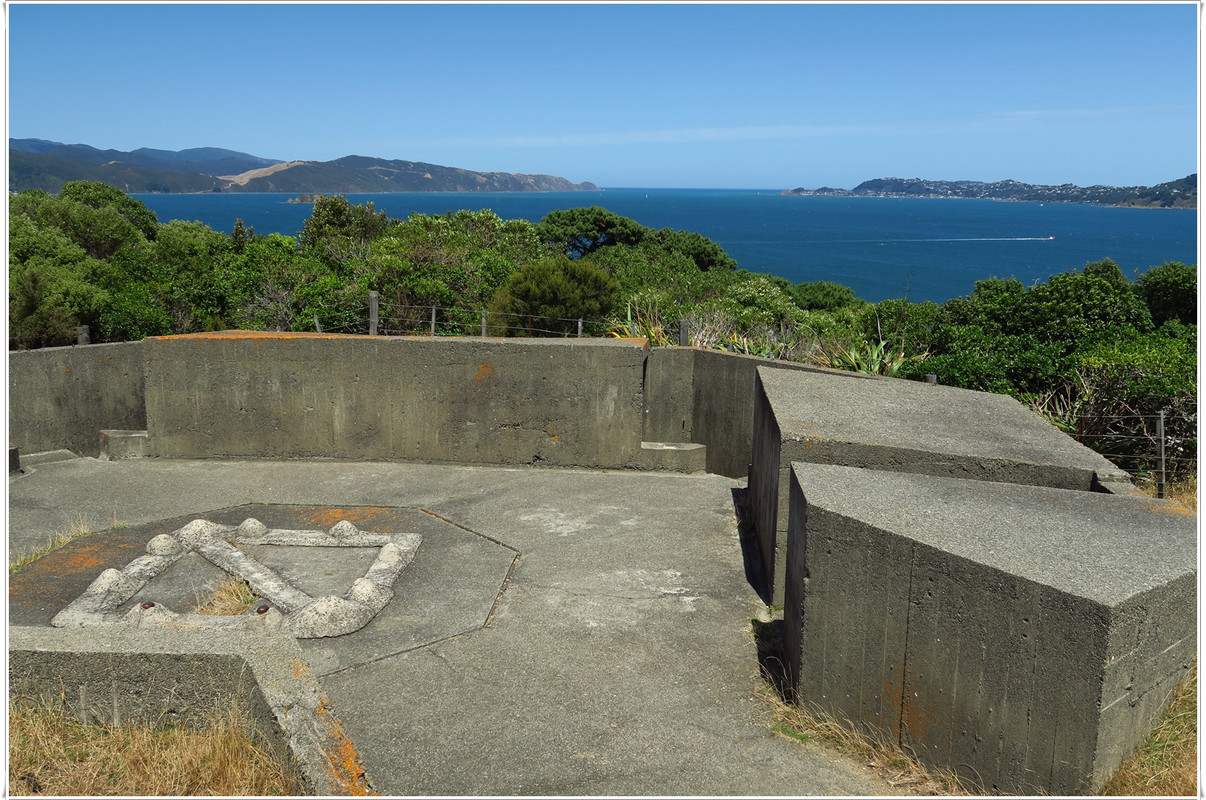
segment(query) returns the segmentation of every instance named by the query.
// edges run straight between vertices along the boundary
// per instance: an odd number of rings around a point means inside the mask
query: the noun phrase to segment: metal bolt
[[[255,610],[256,613],[261,615],[267,613],[269,609],[269,606],[265,604],[260,604]]]
[[[155,602],[147,600],[141,603],[141,608],[145,610],[145,609],[149,609],[155,606]]]

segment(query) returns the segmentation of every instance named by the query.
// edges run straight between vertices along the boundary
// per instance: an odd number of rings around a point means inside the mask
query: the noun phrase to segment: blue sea
[[[536,222],[551,210],[597,205],[652,228],[671,228],[698,232],[721,245],[746,271],[771,273],[795,282],[827,280],[853,287],[857,295],[870,301],[904,297],[939,302],[970,293],[978,279],[1016,277],[1027,285],[1104,258],[1114,259],[1129,277],[1167,261],[1198,263],[1198,212],[1191,210],[1107,208],[1087,205],[944,199],[785,197],[772,190],[608,189],[592,192],[538,193],[427,193],[349,194],[349,202],[370,202],[393,218],[489,208],[505,219],[523,218]],[[298,234],[313,206],[286,202],[295,194],[178,194],[174,195],[136,195],[165,222],[175,219],[198,220],[216,230],[229,233],[239,217],[258,234]]]

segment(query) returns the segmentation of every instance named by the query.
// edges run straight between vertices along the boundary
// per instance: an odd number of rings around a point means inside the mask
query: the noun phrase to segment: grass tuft
[[[65,530],[53,535],[49,543],[44,547],[38,550],[14,556],[9,565],[7,572],[11,575],[36,560],[62,547],[73,540],[95,533],[91,525],[83,515],[79,514],[70,522]]]
[[[771,708],[773,730],[778,734],[805,744],[816,742],[834,749],[854,759],[880,776],[897,794],[920,795],[967,795],[980,792],[952,771],[928,768],[897,746],[868,732],[860,730],[852,723],[840,720],[814,709],[786,703],[769,684],[763,683],[761,689],[762,700]]]
[[[1164,796],[1197,795],[1197,665],[1195,664],[1179,687],[1164,718],[1136,753],[1124,762],[1116,774],[1103,788],[1101,794],[1109,796]]]
[[[10,795],[90,796],[101,795],[146,796],[214,795],[218,796],[289,795],[296,790],[287,770],[264,745],[251,739],[236,708],[213,716],[201,730],[182,725],[162,728],[142,725],[116,727],[85,725],[39,703],[9,703],[9,767],[8,790]]]
[[[199,599],[195,612],[199,614],[235,616],[243,614],[249,608],[259,600],[245,580],[232,576],[220,584],[213,592],[209,599],[203,602]]]

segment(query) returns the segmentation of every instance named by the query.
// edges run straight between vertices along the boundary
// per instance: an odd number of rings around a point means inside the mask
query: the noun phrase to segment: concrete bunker
[[[10,364],[10,439],[28,453],[63,448],[95,454],[103,430],[108,457],[358,459],[442,463],[700,471],[747,477],[769,603],[784,602],[786,637],[801,701],[812,702],[850,693],[858,702],[831,704],[834,712],[893,731],[935,764],[961,758],[1000,787],[1081,791],[1098,783],[1142,738],[1195,649],[1196,551],[1183,540],[1192,519],[1170,517],[1167,506],[1102,493],[1129,491],[1128,477],[1007,397],[844,373],[690,348],[650,349],[640,341],[418,339],[232,332],[13,354]],[[951,628],[954,640],[1020,675],[1026,664],[1071,677],[1065,708],[1078,732],[1022,731],[1003,722],[999,703],[962,705],[949,698],[977,696],[956,672],[890,672],[900,690],[886,688],[879,668],[859,660],[869,641],[848,635],[858,613],[881,635],[881,649],[924,664],[923,625]],[[1014,549],[1024,553],[1051,529],[1080,531],[1051,562],[1084,575],[1074,587],[1009,570],[958,548],[992,542],[983,521],[993,498],[996,512],[1037,503],[1031,523],[1015,530]],[[1148,530],[1164,531],[1175,540],[1147,588],[1109,599],[1099,553],[1079,545],[1096,536],[1106,549],[1144,538]],[[1028,635],[1029,651],[992,639],[977,634],[977,622],[1019,612],[1029,602],[1048,619],[1085,641],[1072,656],[1049,636]],[[353,636],[300,641],[298,645],[318,676],[388,651],[369,625]],[[866,593],[864,605],[829,602],[813,581],[842,574],[884,590]],[[917,499],[906,516],[875,518],[878,493],[906,485]],[[504,582],[517,553],[483,551],[475,566],[494,581]],[[832,554],[807,553],[825,524],[856,537]],[[1046,765],[1005,752],[1039,741],[1064,754]],[[405,575],[419,575],[436,534],[423,529],[423,544]],[[932,576],[940,587],[926,605],[907,588]],[[939,505],[941,493],[971,492],[977,503]],[[905,683],[926,689],[926,703],[908,701]],[[1135,524],[1100,510],[1121,502]],[[143,631],[141,642],[191,634]],[[488,617],[494,601],[481,597],[474,615]],[[910,631],[888,648],[897,621]],[[417,632],[405,646],[421,646],[430,632]],[[1131,666],[1094,667],[1097,656]],[[77,643],[89,632],[57,632]],[[1136,679],[1129,689],[1116,685],[1127,673]],[[831,496],[839,484],[847,490],[840,503]]]

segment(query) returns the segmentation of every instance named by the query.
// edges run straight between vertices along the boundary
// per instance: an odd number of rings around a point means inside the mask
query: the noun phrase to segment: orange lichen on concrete
[[[491,378],[493,375],[493,368],[491,363],[486,363],[479,365],[479,371],[475,379],[478,383],[485,379]]]
[[[1171,515],[1195,516],[1195,511],[1175,502],[1176,501],[1150,501],[1143,504],[1145,509],[1153,512]]]
[[[309,519],[309,524],[325,528],[329,528],[339,522],[345,520],[359,527],[364,524],[369,524],[389,514],[392,509],[372,506],[342,508],[324,507],[314,512]]]
[[[333,717],[322,717],[331,709],[325,697],[319,701],[317,712],[326,724],[330,747],[325,748],[332,780],[337,790],[351,796],[380,796],[370,786],[367,779],[367,771],[359,754],[350,738],[344,729],[342,722]]]
[[[207,340],[259,340],[324,339],[334,340],[339,339],[355,339],[378,338],[365,335],[309,332],[249,331],[217,331],[165,336],[151,337],[160,341],[200,339]]]

